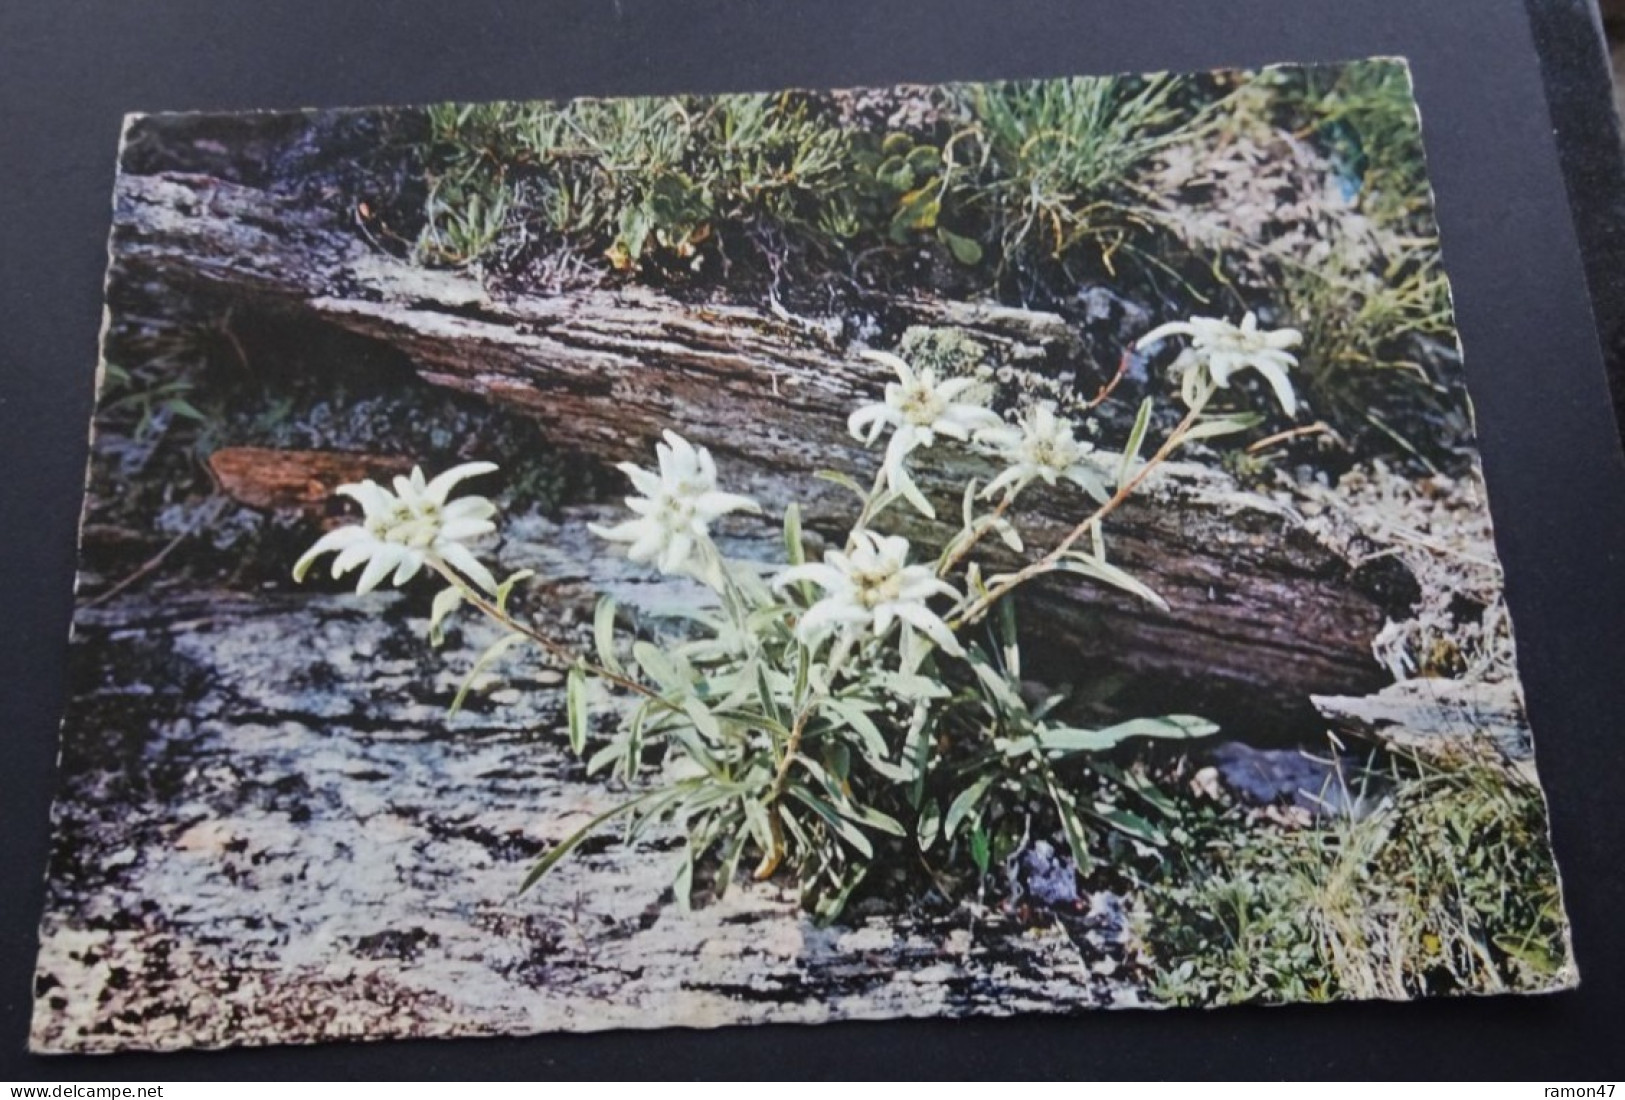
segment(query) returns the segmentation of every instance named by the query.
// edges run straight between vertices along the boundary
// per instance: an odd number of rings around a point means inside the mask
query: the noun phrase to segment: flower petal
[[[477,559],[469,549],[460,543],[452,542],[436,548],[442,560],[488,593],[494,593],[498,586],[494,576],[486,566]]]
[[[672,534],[660,556],[659,567],[662,572],[670,574],[679,572],[687,561],[695,543],[694,537],[681,531]]]
[[[943,651],[954,656],[963,656],[964,652],[951,630],[943,620],[922,604],[908,603],[897,606],[897,615],[930,638]]]
[[[313,563],[323,554],[340,551],[357,544],[372,541],[373,537],[362,526],[350,525],[329,532],[320,537],[297,561],[293,570],[293,576],[296,581],[302,581]]]
[[[358,595],[364,595],[372,591],[392,571],[399,566],[406,552],[406,548],[397,544],[380,542],[374,550],[359,580],[356,591]]]
[[[618,463],[616,468],[625,474],[631,481],[635,490],[640,494],[646,497],[653,497],[659,493],[662,487],[662,481],[659,475],[629,462]]]
[[[496,525],[489,520],[473,519],[455,519],[442,524],[437,539],[449,541],[466,541],[496,531]]]
[[[1285,413],[1289,416],[1295,416],[1297,408],[1296,397],[1291,383],[1285,371],[1276,364],[1268,362],[1261,361],[1254,364],[1255,370],[1266,379],[1272,388]]]
[[[897,374],[899,379],[904,386],[913,386],[917,380],[913,371],[907,362],[897,355],[885,352],[873,350],[866,350],[861,353],[864,358],[891,367]]]
[[[1163,324],[1142,335],[1134,344],[1135,349],[1142,350],[1167,338],[1176,335],[1195,336],[1197,331],[1191,322],[1180,322],[1176,321]]]
[[[787,568],[776,575],[771,582],[774,588],[782,589],[792,584],[803,582],[811,582],[826,590],[837,590],[849,587],[846,576],[843,572],[831,565],[822,563],[806,563]]]

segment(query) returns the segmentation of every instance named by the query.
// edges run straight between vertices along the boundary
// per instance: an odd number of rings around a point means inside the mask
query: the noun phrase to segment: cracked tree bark
[[[539,418],[556,441],[606,461],[645,457],[662,428],[675,428],[716,452],[729,488],[755,495],[773,512],[793,496],[802,499],[810,528],[836,538],[853,505],[846,492],[811,475],[832,468],[866,480],[878,459],[845,434],[846,413],[879,394],[886,373],[829,328],[745,306],[686,304],[642,288],[594,289],[561,294],[497,294],[461,273],[421,269],[384,254],[346,229],[332,211],[207,176],[121,176],[115,210],[115,276],[184,297],[196,293],[287,308],[399,349],[424,379]],[[1157,696],[1173,695],[1219,713],[1282,716],[1307,713],[1309,694],[1364,694],[1386,680],[1368,652],[1373,637],[1406,579],[1367,577],[1309,533],[1289,510],[1198,464],[1166,466],[1107,526],[1110,554],[1168,601],[1168,613],[1084,582],[1049,581],[1025,609],[1025,623],[1045,637],[1053,672],[1077,668],[1155,677]],[[1081,366],[1088,350],[1059,316],[992,305],[897,300],[887,323],[958,324],[1042,367]],[[1087,511],[1077,494],[1034,492],[1022,527],[1031,547],[1047,548]],[[957,516],[957,488],[977,464],[968,460],[920,477],[948,515]]]
[[[671,899],[681,835],[663,827],[627,847],[610,830],[582,847],[528,895],[515,891],[531,862],[628,793],[587,775],[564,735],[562,675],[537,654],[515,651],[455,720],[444,713],[460,679],[497,631],[475,613],[457,615],[440,650],[425,641],[427,593],[383,591],[370,595],[193,590],[183,583],[130,592],[76,615],[73,694],[63,722],[62,793],[56,804],[31,1045],[38,1051],[67,1052],[671,1026],[1077,1010],[1138,1002],[1132,933],[1119,898],[1104,892],[1049,922],[912,905],[906,897],[854,906],[839,927],[815,928],[800,911],[792,882],[738,883],[725,899],[685,914]],[[608,517],[596,507],[554,523],[531,517],[502,546],[503,565],[523,559],[557,580],[545,594],[558,639],[584,648],[597,589],[609,589],[630,609],[651,609],[687,598],[685,586],[600,554],[584,523]],[[617,703],[607,692],[595,704],[606,720]]]

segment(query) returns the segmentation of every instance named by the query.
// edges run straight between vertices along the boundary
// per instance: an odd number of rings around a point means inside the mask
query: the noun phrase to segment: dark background
[[[0,774],[0,1080],[47,1080],[318,1077],[791,1076],[1396,1077],[1618,1079],[1625,1070],[1625,728],[1625,480],[1586,283],[1588,268],[1610,344],[1618,330],[1619,227],[1605,217],[1618,198],[1619,157],[1586,2],[1534,0],[1535,29],[1552,66],[1543,74],[1521,0],[912,0],[622,0],[323,2],[0,0],[0,644],[4,753]],[[282,1048],[219,1053],[33,1058],[24,1053],[59,714],[114,159],[125,110],[215,110],[964,80],[1345,59],[1379,53],[1411,57],[1520,653],[1584,985],[1572,994],[1413,1003],[1093,1014],[1072,1018],[908,1022]]]

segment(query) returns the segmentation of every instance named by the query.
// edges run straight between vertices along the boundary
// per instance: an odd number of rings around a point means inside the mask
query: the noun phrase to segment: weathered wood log
[[[840,927],[818,929],[800,912],[791,882],[738,883],[725,900],[686,914],[671,900],[681,841],[663,829],[626,848],[611,835],[584,846],[529,895],[515,895],[528,865],[590,819],[630,796],[586,772],[566,745],[562,675],[532,653],[512,652],[454,721],[444,712],[460,678],[496,633],[472,612],[456,616],[443,649],[426,643],[427,590],[354,595],[186,590],[132,590],[76,617],[73,696],[63,723],[63,752],[31,1043],[37,1051],[88,1051],[640,1027],[1053,1011],[1138,1002],[1130,929],[1117,897],[1103,891],[1047,920],[915,906],[903,891],[854,906]],[[588,633],[594,588],[609,587],[630,607],[652,609],[684,597],[681,585],[602,554],[582,525],[598,509],[556,525],[532,517],[503,549],[552,577],[550,630],[575,643]]]
[[[278,303],[400,349],[427,380],[539,417],[556,441],[608,460],[645,457],[661,429],[674,427],[716,452],[729,488],[750,493],[771,506],[799,496],[812,527],[836,535],[853,510],[845,491],[810,477],[816,469],[838,469],[866,480],[878,459],[846,435],[846,414],[879,393],[886,374],[828,327],[738,305],[690,305],[643,288],[589,289],[558,295],[492,293],[470,275],[418,268],[382,253],[345,229],[333,213],[292,199],[204,177],[123,175],[116,195],[115,278]],[[1238,488],[1228,476],[1198,464],[1168,465],[1108,525],[1109,552],[1167,600],[1169,613],[1082,582],[1054,581],[1028,603],[1029,623],[1049,637],[1053,668],[1154,675],[1157,692],[1233,713],[1305,713],[1309,694],[1362,694],[1385,682],[1368,646],[1389,612],[1375,584],[1308,532],[1289,509]],[[951,320],[997,339],[1039,349],[1048,369],[1081,355],[1062,318],[994,305],[900,302],[895,311],[902,322]],[[1031,546],[1046,547],[1088,512],[1078,494],[1037,492],[1022,524]],[[955,490],[975,463],[957,463],[951,471],[921,471],[946,513],[957,513]]]

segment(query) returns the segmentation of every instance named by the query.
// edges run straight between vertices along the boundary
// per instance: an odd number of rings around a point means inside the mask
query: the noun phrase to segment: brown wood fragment
[[[302,511],[316,516],[326,512],[336,487],[368,478],[379,480],[410,471],[412,462],[396,456],[303,450],[284,450],[256,447],[227,447],[212,452],[207,462],[224,493],[243,505],[269,511]]]

